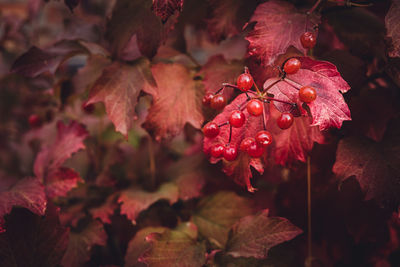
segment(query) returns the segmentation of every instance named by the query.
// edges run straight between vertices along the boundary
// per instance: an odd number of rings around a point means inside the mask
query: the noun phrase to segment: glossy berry
[[[224,108],[227,102],[225,96],[220,94],[213,96],[213,97],[210,102],[210,104],[213,109],[220,110]]]
[[[301,35],[300,40],[303,47],[307,49],[310,49],[314,47],[316,43],[316,35],[312,32],[306,32]]]
[[[90,114],[92,114],[94,110],[94,108],[95,108],[93,104],[91,104],[87,105],[86,102],[83,102],[82,105],[82,109],[85,113]]]
[[[299,91],[299,98],[302,102],[309,103],[313,102],[316,98],[317,96],[316,91],[313,87],[309,86],[303,86]]]
[[[247,150],[247,152],[250,156],[254,158],[258,158],[262,156],[264,152],[264,147],[256,142],[255,142],[251,144],[250,145]]]
[[[249,146],[253,144],[257,141],[252,137],[248,137],[244,138],[241,142],[240,146],[240,150],[243,152],[247,152],[249,147],[251,147]]]
[[[278,127],[282,129],[287,129],[291,127],[294,121],[294,118],[292,114],[287,112],[283,112],[285,113],[281,113],[280,117],[278,117],[277,122]]]
[[[236,147],[237,146],[229,145],[225,147],[223,155],[224,159],[228,161],[233,161],[237,158],[238,154],[238,151]]]
[[[254,82],[252,77],[251,75],[247,73],[244,73],[239,76],[238,75],[237,81],[237,85],[241,91],[245,92],[249,90],[253,86]]]
[[[211,138],[217,137],[220,131],[220,130],[217,124],[213,122],[208,122],[203,128],[203,132],[206,137]]]
[[[298,71],[301,67],[301,63],[299,59],[295,58],[291,58],[285,62],[283,69],[286,74],[294,74],[298,72]]]
[[[214,95],[211,93],[206,93],[203,98],[202,101],[203,105],[206,106],[210,106],[211,102],[212,98],[213,100]]]
[[[225,148],[225,146],[219,143],[214,145],[211,148],[210,153],[212,157],[219,158],[223,156]]]
[[[263,110],[263,105],[261,101],[257,99],[251,99],[247,104],[247,110],[250,114],[254,116],[258,116],[262,114]]]
[[[33,114],[29,116],[28,120],[29,124],[31,127],[32,128],[37,128],[41,126],[42,125],[42,121],[40,117],[36,114]]]
[[[232,127],[238,128],[243,126],[245,122],[245,116],[243,112],[238,110],[232,112],[230,118],[229,117],[229,122]]]
[[[271,144],[272,142],[272,136],[270,132],[263,130],[264,131],[259,131],[256,135],[255,139],[257,143],[264,147],[265,147]]]

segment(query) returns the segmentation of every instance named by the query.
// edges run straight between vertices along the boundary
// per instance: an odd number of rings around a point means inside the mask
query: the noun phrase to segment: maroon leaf
[[[149,192],[142,190],[138,188],[131,188],[126,190],[122,192],[118,199],[118,202],[121,203],[121,214],[126,215],[128,219],[132,221],[133,224],[136,224],[136,219],[141,211],[145,210],[153,204],[159,200],[164,199],[168,200],[171,204],[175,203],[178,199],[179,194],[178,189],[176,185],[172,183],[163,183],[157,191],[153,192]]]
[[[184,1],[182,0],[154,0],[153,3],[152,8],[154,13],[158,16],[164,21],[167,21],[170,16],[174,14],[175,11],[182,11],[182,9]]]
[[[150,243],[146,241],[146,237],[153,233],[157,233],[162,234],[165,230],[166,232],[167,228],[161,227],[148,227],[143,229],[142,229],[136,233],[133,239],[129,242],[127,250],[125,257],[125,263],[127,267],[135,267],[140,266],[140,262],[138,262],[138,260],[142,254],[152,247]]]
[[[61,120],[57,124],[57,139],[52,145],[42,148],[35,161],[34,170],[35,175],[45,184],[47,196],[51,198],[58,196],[65,196],[68,191],[76,186],[79,181],[82,181],[78,173],[68,168],[61,168],[62,164],[74,153],[85,148],[83,141],[88,135],[88,133],[84,127],[73,120],[66,126]]]
[[[72,12],[74,8],[78,6],[80,2],[80,0],[64,0],[64,2],[68,7],[71,11]]]
[[[232,192],[222,191],[214,195],[208,197],[201,200],[197,209],[193,217],[193,221],[197,226],[201,235],[205,236],[211,242],[221,248],[224,248],[228,238],[229,229],[233,226],[233,224],[243,217],[253,213],[253,207],[252,202],[245,198],[239,196]]]
[[[103,204],[97,207],[90,209],[90,213],[94,219],[99,219],[105,224],[111,224],[111,218],[110,218],[114,213],[117,207],[115,200],[115,195],[110,195]]]
[[[137,99],[141,90],[148,92],[152,92],[156,90],[154,87],[155,85],[152,79],[149,67],[149,61],[145,59],[140,59],[132,65],[123,64],[119,62],[115,62],[111,65],[105,68],[101,76],[95,83],[91,89],[87,105],[99,102],[104,102],[108,116],[115,126],[116,130],[127,137],[129,131],[132,127],[135,115],[135,107],[137,103]]]
[[[303,86],[311,86],[316,89],[317,95],[316,100],[308,104],[310,110],[313,118],[312,123],[313,126],[318,126],[321,131],[334,127],[341,128],[342,122],[346,120],[351,120],[349,109],[341,93],[347,92],[350,88],[348,84],[342,78],[334,65],[328,62],[314,60],[307,57],[298,57],[301,62],[301,69],[295,74],[287,75],[287,79],[274,85],[268,92],[274,95],[275,98],[289,102],[296,103],[301,107],[301,103],[298,96],[298,90]],[[274,103],[278,110],[282,112],[287,112],[291,110],[291,106],[283,103],[275,102]],[[276,77],[265,81],[264,88],[266,88],[276,80]]]
[[[289,46],[293,46],[304,53],[305,49],[301,46],[300,37],[305,31],[305,27],[307,19],[306,13],[300,13],[292,4],[281,1],[272,0],[259,5],[250,20],[250,22],[256,22],[254,29],[247,35],[246,39],[250,42],[248,50],[250,55],[254,55],[261,59],[264,65],[272,65],[277,57],[281,54],[285,53]],[[308,27],[310,28],[319,23],[319,18],[312,14],[308,19]]]
[[[303,231],[284,218],[276,217],[268,217],[268,210],[265,210],[254,216],[248,216],[243,218],[233,226],[231,234],[227,244],[226,250],[228,254],[234,257],[254,257],[258,259],[265,259],[270,248],[284,242],[292,239],[303,232]]]
[[[199,267],[204,265],[206,259],[205,256],[206,251],[205,244],[196,242],[197,234],[197,229],[195,225],[191,223],[181,224],[176,230],[167,230],[161,234],[147,236],[147,240],[152,243],[151,247],[140,259],[140,261],[145,263],[150,266],[158,267],[169,266],[188,266]]]
[[[70,232],[68,247],[61,262],[62,266],[66,267],[70,267],[81,266],[90,259],[90,254],[92,247],[96,245],[103,246],[106,244],[107,236],[101,223],[96,220],[88,225],[85,229],[78,233]]]
[[[43,186],[37,178],[25,178],[18,181],[11,179],[7,179],[2,177],[0,180],[0,233],[6,229],[3,228],[4,220],[4,215],[10,213],[13,207],[16,206],[23,207],[28,209],[34,213],[40,215],[44,215],[45,213],[47,202]]]
[[[393,47],[389,52],[389,56],[392,57],[400,57],[400,20],[398,15],[400,12],[400,2],[398,1],[392,1],[392,4],[385,18],[385,22],[387,31],[387,36],[391,38]]]
[[[43,50],[38,48],[34,46],[30,48],[27,52],[20,56],[14,63],[11,69],[12,72],[15,72],[28,77],[35,77],[42,73],[47,72],[54,74],[58,67],[67,59],[75,55],[80,54],[85,54],[90,52],[86,48],[77,41],[67,40],[63,40],[50,47]]]
[[[228,162],[224,161],[224,172],[233,177],[236,183],[247,187],[248,191],[253,192],[255,189],[251,186],[250,179],[252,175],[250,168],[252,165],[258,172],[263,173],[263,165],[260,158],[252,159],[246,153],[240,152],[239,153],[238,159],[232,162]],[[258,131],[264,130],[262,116],[255,117],[250,115],[247,111],[247,108],[242,111],[245,114],[246,120],[245,124],[239,128],[233,128],[232,131],[231,145],[239,147],[242,140],[247,137],[255,137]],[[230,104],[226,106],[222,113],[221,113],[214,118],[213,122],[219,125],[228,122],[231,112],[237,110],[245,104],[247,99],[246,94],[239,94]],[[211,139],[205,137],[204,140],[203,149],[207,154],[213,145],[218,143],[227,144],[229,140],[229,126],[221,126],[220,133],[217,137]],[[210,162],[215,163],[221,160],[211,157]],[[268,108],[265,104],[264,108]],[[264,114],[268,114],[267,110]]]
[[[68,229],[61,226],[55,206],[49,205],[44,216],[39,216],[32,213],[25,209],[14,209],[8,217],[6,225],[7,231],[0,235],[0,266],[59,266],[68,244]]]
[[[157,84],[157,87],[152,94],[153,98],[153,104],[151,108],[144,124],[144,128],[154,135],[156,140],[169,139],[181,133],[186,123],[190,123],[194,128],[200,128],[203,121],[203,116],[201,110],[202,107],[201,102],[203,91],[200,83],[194,80],[187,68],[177,63],[171,64],[158,63],[152,67],[152,72]]]

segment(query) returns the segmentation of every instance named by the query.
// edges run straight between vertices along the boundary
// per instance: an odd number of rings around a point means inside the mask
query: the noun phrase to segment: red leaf
[[[87,226],[84,230],[78,233],[70,232],[69,242],[67,250],[62,259],[62,266],[66,267],[70,267],[81,266],[90,259],[90,252],[93,246],[96,245],[102,246],[106,245],[107,236],[101,223],[97,221],[94,221]]]
[[[154,0],[153,3],[152,8],[154,13],[158,16],[164,21],[168,21],[167,20],[170,16],[174,14],[175,11],[182,11],[182,9],[184,1],[182,0]]]
[[[249,22],[256,22],[254,29],[247,35],[246,39],[250,42],[248,50],[250,55],[254,55],[261,59],[264,65],[272,65],[277,57],[281,54],[285,53],[289,46],[293,46],[303,52],[307,51],[301,46],[300,37],[305,31],[307,16],[305,12],[301,13],[291,4],[286,2],[272,0],[258,6]],[[316,18],[315,15],[311,15],[308,22],[309,28],[319,23],[319,18]]]
[[[110,195],[103,204],[97,207],[91,208],[89,211],[93,218],[95,219],[99,219],[105,224],[111,224],[111,221],[110,216],[112,216],[117,206],[115,202],[115,195]]]
[[[317,93],[317,99],[308,105],[313,118],[312,123],[313,126],[318,126],[321,131],[327,130],[332,127],[341,128],[342,122],[346,120],[351,120],[350,111],[341,93],[347,92],[350,88],[348,84],[343,79],[335,66],[329,62],[313,60],[307,57],[298,57],[301,62],[301,69],[295,74],[287,75],[288,79],[278,83],[268,90],[269,93],[273,94],[275,98],[289,102],[296,103],[301,107],[301,103],[298,96],[298,88],[308,85],[314,87]],[[284,112],[290,111],[291,106],[283,103],[273,102],[279,111]],[[264,88],[266,88],[277,79],[273,78],[265,81]]]
[[[4,178],[0,179],[0,232],[4,231],[3,227],[4,221],[4,215],[10,213],[13,207],[16,206],[23,207],[28,209],[34,213],[40,215],[44,215],[45,213],[47,202],[43,186],[37,178],[31,178],[29,177],[16,181],[12,179],[6,179]]]
[[[117,131],[121,133],[126,137],[128,136],[128,132],[132,127],[135,115],[135,107],[137,103],[137,99],[141,90],[148,92],[152,92],[156,90],[151,75],[149,67],[149,61],[145,59],[140,59],[132,65],[122,64],[124,63],[116,62],[104,69],[102,75],[97,80],[91,89],[87,105],[102,101],[105,105],[106,111],[110,119],[114,124]]]
[[[83,141],[88,135],[88,133],[84,127],[73,120],[66,126],[61,120],[57,124],[57,139],[52,145],[42,148],[35,161],[34,168],[34,174],[46,185],[46,192],[50,198],[58,196],[65,196],[68,191],[76,186],[78,181],[82,181],[78,173],[68,168],[61,168],[62,164],[74,153],[85,148]]]
[[[254,216],[248,216],[243,218],[233,226],[232,231],[226,249],[227,253],[235,257],[253,257],[259,259],[265,259],[270,248],[284,242],[292,239],[303,232],[302,230],[295,226],[286,219],[278,217],[268,217],[268,210],[265,210]]]
[[[251,186],[250,179],[252,175],[250,168],[252,165],[258,172],[263,173],[263,165],[260,159],[253,159],[243,152],[239,152],[238,159],[232,162],[228,162],[224,161],[224,171],[229,175],[233,176],[235,182],[243,186],[247,186],[248,191],[253,192],[255,189]],[[255,117],[250,115],[247,111],[247,108],[242,111],[245,114],[246,120],[245,124],[239,128],[233,128],[232,131],[231,145],[239,147],[242,140],[247,137],[255,137],[258,131],[264,130],[262,116]],[[237,110],[245,103],[247,98],[246,94],[239,94],[230,104],[226,106],[222,113],[221,113],[214,118],[213,122],[220,125],[228,121],[232,111]],[[203,150],[207,153],[213,145],[218,143],[227,144],[229,140],[229,126],[221,126],[220,133],[217,137],[211,139],[204,137]],[[222,160],[210,157],[210,162],[215,163]],[[265,114],[267,115],[269,111],[265,110]],[[264,104],[264,109],[269,107]],[[266,122],[268,119],[266,116]]]
[[[75,55],[89,53],[86,47],[85,47],[78,42],[77,41],[63,40],[50,47],[43,50],[38,48],[34,46],[30,48],[27,52],[20,56],[14,63],[11,69],[12,72],[15,72],[28,77],[35,77],[42,73],[47,72],[54,74],[57,68],[67,59]]]
[[[389,51],[389,56],[392,57],[400,57],[400,20],[399,16],[400,10],[400,2],[398,1],[392,1],[392,4],[385,18],[385,22],[387,30],[387,36],[391,38],[393,47],[394,48]]]
[[[133,224],[136,224],[136,219],[141,211],[145,210],[153,204],[159,200],[164,199],[168,200],[171,204],[175,203],[178,199],[179,194],[178,189],[176,185],[172,183],[163,183],[157,191],[153,192],[148,192],[137,188],[133,188],[123,191],[118,199],[118,202],[121,203],[121,214],[126,215],[128,219],[132,221]]]
[[[149,113],[143,126],[151,133],[155,136],[156,140],[167,139],[171,138],[181,133],[186,123],[190,123],[194,128],[200,128],[203,121],[202,108],[201,102],[203,93],[202,87],[198,81],[194,81],[188,69],[182,65],[176,63],[170,64],[158,63],[152,67],[152,72],[157,84],[157,88],[151,93],[153,97],[153,104],[149,111]]]

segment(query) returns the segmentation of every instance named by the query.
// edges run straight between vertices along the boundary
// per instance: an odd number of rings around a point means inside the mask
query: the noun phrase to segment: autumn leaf
[[[264,210],[253,216],[248,216],[243,218],[233,226],[226,248],[227,253],[235,257],[253,257],[259,259],[265,259],[270,248],[283,242],[288,241],[294,238],[303,231],[284,218],[278,217],[268,217],[268,210]]]
[[[121,133],[126,137],[133,124],[135,115],[135,107],[137,103],[137,99],[141,91],[152,92],[156,90],[154,87],[155,85],[152,79],[149,67],[149,61],[143,58],[136,61],[131,65],[126,64],[119,62],[115,62],[104,69],[102,74],[96,81],[90,91],[89,98],[87,102],[87,105],[102,101],[105,104],[107,115],[113,123],[117,131]]]
[[[47,201],[43,186],[37,178],[33,178],[29,177],[19,180],[10,179],[10,178],[1,177],[0,182],[0,233],[5,231],[3,224],[4,224],[4,216],[11,212],[12,208],[16,206],[21,207],[28,209],[32,212],[39,215],[44,215],[46,210]]]
[[[178,199],[179,194],[178,189],[176,185],[172,183],[165,183],[160,186],[157,191],[153,192],[148,192],[141,189],[135,187],[122,191],[118,199],[118,203],[121,203],[121,214],[126,215],[128,219],[132,221],[133,224],[136,224],[136,220],[141,211],[145,210],[153,204],[159,200],[164,199],[168,200],[171,204],[175,203]]]
[[[259,173],[262,173],[264,169],[260,158],[250,158],[245,152],[239,152],[238,158],[232,162],[228,162],[224,161],[224,170],[230,177],[231,175],[237,184],[247,187],[248,191],[252,192],[255,191],[250,182],[250,178],[252,177],[250,166],[254,167]],[[244,125],[239,128],[232,128],[232,135],[230,144],[239,148],[241,141],[247,137],[255,137],[258,132],[264,129],[262,116],[258,116],[256,117],[249,114],[245,108],[243,112],[245,115],[246,120]],[[239,109],[246,103],[247,98],[246,94],[240,94],[228,105],[224,108],[223,112],[217,115],[212,121],[218,125],[226,123],[229,119],[232,112]],[[227,144],[229,140],[229,126],[221,126],[220,133],[217,137],[211,139],[206,137],[204,138],[203,149],[207,154],[210,150],[212,146],[219,143],[223,144]],[[209,162],[215,163],[221,160],[220,158],[215,158],[211,157]],[[266,122],[268,119],[268,110],[265,111],[266,117]],[[268,108],[265,104],[263,108]]]
[[[153,99],[153,104],[149,110],[149,113],[143,126],[147,130],[154,136],[157,141],[164,139],[169,139],[181,133],[186,123],[190,123],[194,128],[200,128],[203,121],[203,116],[201,110],[202,106],[201,101],[203,94],[203,89],[198,81],[193,80],[191,74],[187,68],[180,64],[175,63],[173,64],[158,63],[152,67],[152,72],[157,85],[152,93]]]
[[[202,199],[198,205],[198,207],[193,216],[193,221],[197,226],[200,234],[204,236],[219,247],[223,248],[227,242],[229,230],[239,219],[253,213],[253,207],[251,201],[243,197],[241,197],[232,192],[222,191],[210,196]]]
[[[89,134],[84,127],[73,120],[66,126],[61,120],[57,124],[57,136],[56,141],[52,144],[42,148],[37,157],[34,164],[34,172],[37,178],[38,178],[44,183],[45,187],[46,195],[51,198],[58,196],[65,196],[69,190],[77,186],[78,182],[83,181],[77,173],[71,169],[67,168],[61,168],[62,164],[76,152],[85,148],[83,142]]]
[[[104,230],[103,224],[97,221],[93,221],[85,227],[82,231],[78,232],[70,232],[69,241],[67,249],[62,260],[61,265],[65,267],[70,267],[81,266],[90,259],[90,254],[92,247],[96,245],[101,246],[106,245],[107,238],[107,234]]]
[[[100,205],[101,206],[94,207],[89,210],[90,213],[94,219],[98,219],[104,223],[105,224],[111,224],[111,218],[110,218],[114,213],[114,212],[117,207],[117,205],[115,199],[115,194],[113,194],[108,197],[105,202]]]
[[[167,21],[169,17],[175,13],[175,11],[182,11],[184,0],[154,0],[153,3],[152,8],[154,13],[158,16],[164,21]]]
[[[332,128],[341,128],[343,120],[351,120],[350,111],[343,97],[342,93],[347,92],[350,88],[346,81],[342,78],[334,65],[328,62],[314,60],[307,57],[298,57],[301,62],[301,68],[297,73],[288,75],[287,78],[271,87],[268,91],[276,98],[287,102],[296,103],[300,108],[302,104],[299,99],[299,89],[303,86],[311,86],[316,90],[317,96],[316,100],[308,104],[312,117],[312,126],[319,126],[320,132]],[[291,106],[285,103],[273,102],[277,109],[282,112],[290,112]],[[268,88],[277,78],[271,78],[264,83],[264,89]],[[303,114],[306,114],[303,109]]]
[[[205,262],[205,255],[206,249],[204,243],[200,243],[196,241],[197,235],[197,227],[192,223],[183,223],[175,230],[167,230],[162,233],[148,236],[147,239],[152,245],[150,249],[141,256],[140,261],[145,263],[150,266],[158,267],[171,266],[186,266],[201,267]]]
[[[387,35],[392,41],[393,49],[390,50],[389,55],[391,57],[400,57],[400,20],[398,15],[400,12],[400,1],[395,0],[397,1],[392,1],[392,4],[387,14],[386,13],[385,22],[387,31]]]
[[[300,42],[300,37],[305,31],[306,20],[310,28],[319,23],[319,18],[313,14],[307,19],[307,16],[305,12],[301,13],[291,4],[287,2],[272,0],[259,5],[253,15],[249,22],[256,22],[253,30],[248,34],[246,38],[249,42],[248,53],[257,57],[262,61],[264,65],[272,65],[277,57],[281,54],[285,53],[289,46],[293,46],[304,53],[305,51]]]

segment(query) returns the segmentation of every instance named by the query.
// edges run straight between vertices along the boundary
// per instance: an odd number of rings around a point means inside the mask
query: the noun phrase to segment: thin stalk
[[[266,88],[263,90],[263,94],[264,93],[274,86],[275,85],[284,79],[284,77],[282,80],[282,78],[278,80],[277,80],[272,83]]]
[[[312,7],[307,13],[307,15],[308,15],[314,12],[315,10],[319,5],[322,1],[323,0],[317,0],[316,2]]]
[[[261,92],[258,87],[256,83],[254,81],[254,86],[258,94],[261,94]]]
[[[229,122],[224,122],[226,123],[223,123],[217,126],[220,127],[230,124],[229,123]]]
[[[286,77],[282,80],[284,81],[288,84],[292,86],[293,87],[298,90],[302,87],[303,87],[302,85],[293,80],[289,78]]]
[[[265,131],[267,129],[266,124],[266,104],[264,101],[263,106],[264,104],[263,111],[263,117],[262,115],[263,123],[263,127]]]
[[[230,87],[235,89],[239,89],[239,87],[233,84],[227,83],[222,83],[222,86],[225,87]]]
[[[228,143],[230,144],[232,136],[232,126],[230,125],[229,139],[229,142]]]
[[[293,106],[295,106],[295,103],[289,102],[282,100],[274,98],[267,97],[269,98],[266,98],[264,102],[267,103],[270,101],[273,101],[282,103],[287,104]]]

